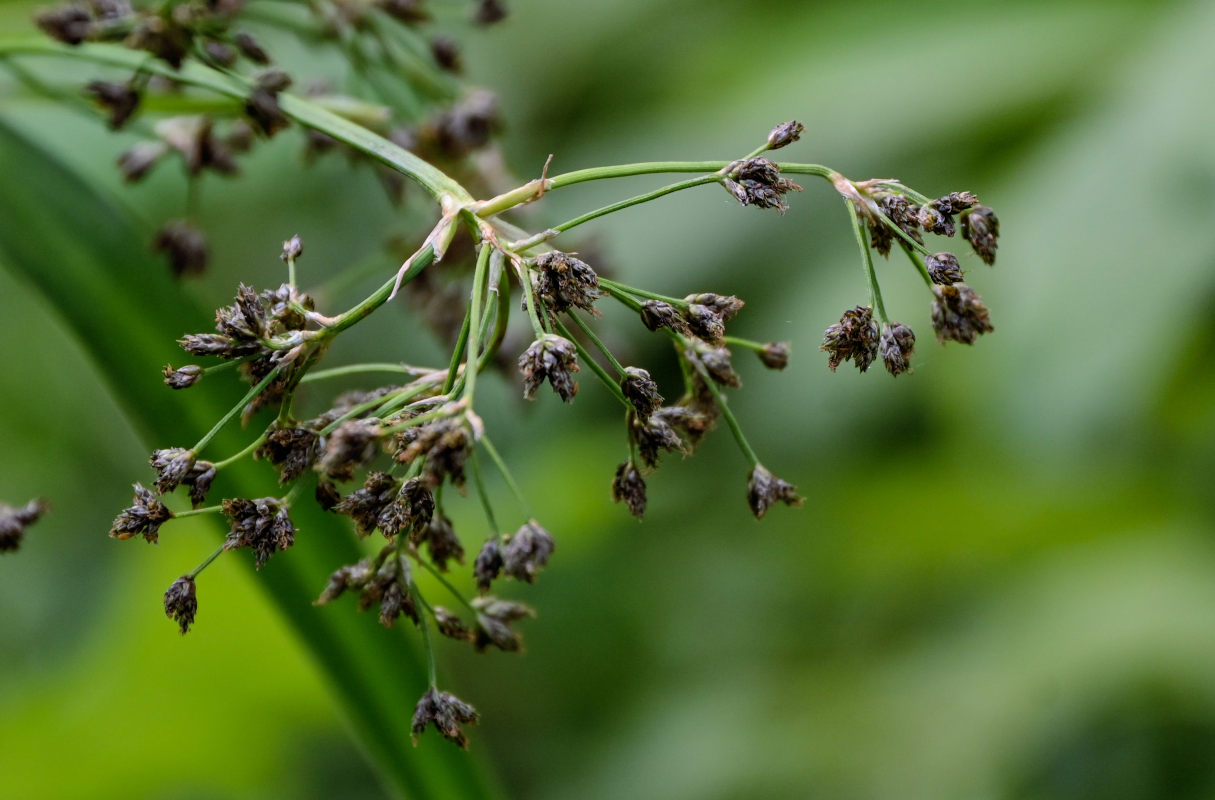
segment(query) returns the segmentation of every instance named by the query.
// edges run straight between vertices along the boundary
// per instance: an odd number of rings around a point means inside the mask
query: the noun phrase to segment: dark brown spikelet
[[[680,333],[689,333],[687,323],[676,307],[664,301],[654,300],[647,300],[642,303],[639,313],[643,323],[648,330],[655,331],[664,328]]]
[[[93,81],[86,85],[86,91],[104,108],[108,111],[107,125],[112,130],[120,130],[140,106],[140,95],[127,83],[99,81]]]
[[[27,528],[38,520],[51,506],[44,500],[37,499],[31,501],[21,508],[14,508],[0,502],[0,552],[16,551],[20,546],[24,538]]]
[[[355,470],[367,465],[377,454],[379,450],[380,427],[378,421],[353,419],[344,422],[328,436],[324,442],[324,455],[319,459],[318,467],[321,472],[332,480],[347,481],[351,479]]]
[[[534,610],[524,604],[500,599],[492,596],[483,596],[473,599],[472,604],[477,613],[477,628],[474,641],[474,646],[478,652],[483,652],[491,646],[506,652],[518,652],[522,646],[522,636],[511,628],[510,624],[521,619],[535,616]]]
[[[664,407],[645,420],[630,414],[628,433],[635,445],[643,463],[650,468],[657,466],[660,454],[664,452],[686,452],[684,441],[669,420],[671,410],[680,407]]]
[[[484,90],[475,90],[438,116],[435,125],[436,145],[450,158],[460,158],[489,144],[493,135],[501,125],[497,97],[491,92]]]
[[[459,44],[449,37],[439,36],[431,40],[430,44],[432,56],[437,66],[446,71],[455,74],[460,74],[463,70],[463,64]]]
[[[166,223],[158,230],[152,245],[154,251],[164,254],[168,259],[173,275],[179,277],[204,274],[209,258],[209,249],[205,234],[198,228],[183,220],[173,220]]]
[[[612,497],[615,502],[625,502],[631,514],[639,519],[643,518],[647,502],[647,487],[645,481],[640,472],[630,459],[618,466],[612,485]]]
[[[417,705],[411,727],[414,745],[417,746],[417,737],[424,732],[428,725],[432,725],[447,739],[464,749],[468,748],[467,738],[460,726],[464,724],[476,724],[479,718],[475,709],[455,696],[432,687],[422,696]]]
[[[914,350],[915,336],[911,329],[901,323],[895,322],[883,329],[879,345],[880,353],[885,367],[890,374],[895,377],[910,370],[909,362]]]
[[[165,494],[172,491],[184,482],[195,462],[195,455],[193,451],[180,448],[155,449],[149,460],[151,465],[157,474],[156,491],[160,494]]]
[[[474,562],[474,576],[479,590],[483,593],[489,590],[491,584],[499,575],[503,567],[503,561],[501,544],[499,536],[493,536],[484,543]]]
[[[317,432],[304,428],[294,427],[290,428],[276,428],[269,433],[263,443],[255,452],[254,457],[267,459],[280,473],[279,484],[284,485],[296,479],[315,463],[320,453],[320,441]]]
[[[269,70],[258,76],[253,90],[246,101],[244,109],[248,119],[257,131],[269,138],[289,126],[290,120],[282,111],[278,102],[278,93],[289,87],[292,80],[281,70]]]
[[[250,61],[256,64],[263,65],[267,65],[271,62],[269,56],[256,39],[250,33],[243,32],[237,32],[233,38],[233,43],[243,56]]]
[[[303,251],[303,243],[300,236],[296,234],[289,239],[283,242],[280,259],[286,262],[300,258]]]
[[[651,379],[649,372],[643,369],[634,367],[626,367],[624,376],[621,381],[621,390],[638,415],[643,419],[647,418],[663,405],[663,397],[659,394],[656,382]]]
[[[441,606],[433,606],[433,614],[437,630],[444,636],[458,641],[471,642],[475,641],[475,634],[458,615]]]
[[[42,31],[54,39],[70,45],[77,45],[89,38],[93,31],[93,18],[82,6],[70,4],[38,14],[35,18],[35,22]]]
[[[190,51],[194,40],[194,31],[189,27],[181,23],[175,14],[150,14],[141,18],[126,39],[125,44],[130,48],[147,52],[171,65],[175,69],[179,69]]]
[[[786,341],[781,342],[767,342],[757,353],[758,357],[767,368],[777,370],[783,370],[788,366],[791,343]]]
[[[415,25],[430,19],[430,14],[425,10],[423,0],[376,0],[375,5],[381,9],[387,14],[403,24],[410,25]]]
[[[772,505],[778,501],[791,506],[800,506],[804,502],[797,493],[795,487],[774,475],[761,465],[756,465],[750,476],[747,495],[749,505],[756,519],[762,519]]]
[[[923,242],[918,216],[918,207],[907,200],[904,196],[896,194],[887,194],[878,200],[879,209],[904,233],[919,244]],[[886,251],[882,255],[889,255]],[[892,237],[896,234],[890,233]]]
[[[963,272],[956,256],[946,251],[928,256],[925,261],[929,276],[934,284],[943,285],[950,285],[963,281]]]
[[[196,586],[194,578],[188,574],[176,580],[164,593],[163,602],[166,616],[176,622],[180,628],[180,633],[184,635],[194,621],[197,611]]]
[[[285,507],[278,498],[262,498],[254,500],[236,498],[222,501],[223,514],[229,518],[230,529],[223,547],[227,550],[246,548],[252,550],[255,556],[255,565],[259,570],[274,553],[288,549],[294,542],[295,530]]]
[[[951,340],[970,345],[982,334],[994,331],[990,319],[989,312],[979,296],[966,283],[957,283],[950,286],[932,286],[936,297],[932,304],[932,323],[939,342]]]
[[[203,47],[206,58],[215,65],[226,68],[232,67],[236,62],[238,57],[238,53],[236,49],[218,41],[213,40],[209,40],[204,43]]]
[[[864,373],[878,356],[879,336],[878,327],[872,316],[872,311],[869,307],[857,306],[844,312],[839,322],[826,329],[821,350],[829,354],[828,366],[834,372],[843,361],[852,360],[860,372]]]
[[[699,344],[686,352],[687,357],[694,362],[698,361],[704,368],[709,377],[717,384],[737,388],[742,386],[742,381],[733,369],[731,361],[731,353],[727,347],[714,347]]]
[[[517,532],[508,539],[502,549],[503,572],[513,578],[530,583],[535,582],[536,574],[548,561],[555,547],[552,535],[534,520],[530,520],[519,528]]]
[[[782,148],[798,140],[805,129],[804,124],[794,120],[777,125],[770,133],[767,140],[768,149],[773,150]]]
[[[349,589],[361,589],[372,578],[374,571],[371,559],[363,559],[355,564],[344,566],[332,573],[325,588],[313,605],[326,605],[339,597]]]
[[[508,13],[505,3],[500,0],[478,0],[476,9],[474,10],[473,19],[477,24],[488,25],[496,23],[501,21],[507,17]]]
[[[743,206],[752,205],[761,208],[777,209],[781,214],[789,208],[783,200],[783,195],[791,191],[801,191],[801,187],[790,180],[782,177],[779,168],[774,162],[762,157],[756,157],[740,162],[730,173],[732,178],[722,178],[722,184]]]
[[[158,542],[158,532],[161,525],[173,518],[173,513],[150,491],[137,482],[133,487],[135,492],[133,505],[122,511],[115,519],[108,536],[121,540],[125,540],[141,534],[147,541],[154,544]]]
[[[416,544],[431,522],[435,508],[435,501],[432,493],[426,487],[419,478],[415,477],[404,481],[392,502],[382,510],[378,520],[378,526],[385,537],[392,539],[398,535],[403,534],[409,537],[410,541]]]
[[[524,380],[524,395],[526,399],[534,399],[536,389],[547,379],[554,391],[567,403],[576,395],[578,387],[572,375],[579,371],[576,348],[574,344],[563,337],[552,334],[545,334],[542,338],[535,340],[519,359],[519,368]]]
[[[570,254],[559,251],[551,251],[542,254],[535,259],[535,266],[538,276],[535,282],[535,291],[547,307],[554,312],[561,312],[575,306],[598,315],[593,306],[594,301],[603,295],[596,273],[589,265]]]
[[[117,160],[117,165],[126,182],[133,183],[142,180],[161,159],[171,151],[163,142],[150,141],[138,142],[122,153]]]
[[[379,526],[381,517],[396,499],[400,485],[397,479],[384,472],[374,471],[369,473],[363,486],[340,500],[332,509],[337,513],[350,516],[356,523],[356,530],[360,536],[367,536]]]
[[[187,365],[176,369],[167,364],[163,371],[165,384],[171,388],[177,390],[188,388],[194,385],[204,374],[203,368],[197,365]]]
[[[976,253],[984,262],[990,266],[994,265],[995,261],[999,228],[998,219],[990,207],[976,204],[969,212],[962,216],[962,229],[963,237],[967,239]]]
[[[423,532],[422,539],[428,549],[431,561],[439,571],[448,571],[448,561],[453,560],[460,564],[464,564],[464,549],[457,535],[450,519],[440,512],[433,515],[429,523]]]

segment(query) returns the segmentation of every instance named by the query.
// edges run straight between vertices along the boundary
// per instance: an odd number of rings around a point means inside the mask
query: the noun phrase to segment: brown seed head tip
[[[643,323],[648,330],[655,331],[664,328],[683,333],[688,333],[687,323],[676,307],[666,302],[657,300],[647,300],[642,303],[639,313]]]
[[[901,374],[912,371],[909,365],[910,359],[913,354],[915,341],[915,336],[912,330],[901,323],[896,322],[883,328],[880,340],[879,347],[884,366],[891,375],[896,377]]]
[[[758,357],[767,368],[781,371],[787,367],[789,360],[791,343],[787,341],[767,342],[757,353]]]
[[[282,252],[280,258],[284,261],[294,260],[298,258],[302,255],[303,245],[301,237],[297,234],[282,243]]]
[[[768,149],[773,150],[782,148],[798,140],[805,129],[804,124],[794,120],[777,125],[770,133],[767,140]]]
[[[783,195],[791,191],[801,191],[802,187],[787,179],[782,177],[778,166],[767,158],[756,157],[736,163],[730,171],[730,177],[721,179],[722,184],[743,205],[753,205],[757,207],[775,209],[782,213],[788,209],[788,205],[783,201]]]
[[[538,256],[534,262],[537,274],[536,292],[543,303],[554,312],[566,311],[575,306],[597,315],[593,302],[604,294],[600,288],[597,275],[589,265],[569,254],[559,251],[551,251]]]
[[[612,483],[612,497],[615,502],[625,502],[631,514],[639,519],[643,518],[647,502],[647,487],[645,481],[631,459],[619,465]]]
[[[791,506],[802,506],[803,500],[797,493],[795,487],[774,475],[761,465],[756,465],[749,478],[747,498],[749,506],[757,520],[762,519],[772,505],[778,501]]]
[[[506,652],[519,652],[523,644],[522,635],[510,628],[511,623],[535,615],[534,611],[524,604],[500,599],[492,596],[482,596],[474,599],[471,604],[475,610],[477,627],[473,644],[477,652],[483,652],[491,646]]]
[[[999,226],[998,219],[990,207],[979,205],[975,205],[966,213],[962,217],[962,225],[963,237],[969,241],[975,251],[985,263],[991,266],[995,263]]]
[[[120,130],[140,106],[140,95],[127,83],[99,81],[93,81],[86,85],[86,92],[92,96],[94,100],[108,112],[107,125],[112,130]]]
[[[233,40],[233,43],[245,58],[254,63],[261,65],[266,65],[270,63],[270,58],[266,52],[252,35],[246,32],[241,31],[236,33]]]
[[[979,296],[966,283],[956,283],[949,286],[932,286],[935,297],[931,308],[932,323],[939,342],[944,343],[947,339],[966,344],[972,344],[980,335],[994,331],[989,312]]]
[[[0,502],[0,552],[8,552],[15,551],[20,547],[27,529],[51,508],[46,500],[34,499],[21,508],[14,508]]]
[[[224,547],[228,550],[246,548],[254,552],[256,569],[260,569],[274,553],[287,549],[294,544],[296,530],[288,514],[287,508],[279,498],[242,499],[244,498],[225,499],[221,505],[223,513],[229,518],[230,528]]]
[[[173,220],[164,224],[156,234],[152,244],[153,250],[163,254],[168,258],[171,269],[175,277],[202,274],[206,269],[209,258],[209,250],[205,234],[199,229],[183,220]]]
[[[479,590],[483,594],[490,588],[492,581],[498,577],[503,567],[503,561],[501,545],[499,537],[495,535],[486,541],[476,557],[474,564],[474,576]]]
[[[555,548],[553,537],[534,520],[530,520],[508,538],[502,549],[502,569],[505,574],[518,580],[533,583],[539,570],[547,563]]]
[[[177,390],[188,388],[194,385],[204,374],[203,368],[197,365],[187,365],[176,369],[167,364],[163,369],[164,383],[171,388]]]
[[[180,627],[180,633],[184,635],[194,621],[197,609],[196,592],[196,585],[193,577],[186,575],[176,580],[164,594],[163,600],[166,616],[178,623]]]
[[[424,10],[423,0],[376,0],[375,4],[387,14],[403,24],[412,25],[430,20],[430,14]]]
[[[651,379],[647,370],[634,367],[626,367],[624,376],[621,381],[621,390],[626,398],[640,417],[647,418],[663,405],[663,397],[659,394],[656,382]]]
[[[480,718],[473,707],[451,694],[432,687],[422,696],[417,705],[411,728],[414,745],[417,745],[418,737],[429,725],[433,725],[444,737],[464,749],[468,747],[467,738],[461,728],[460,724],[476,724]]]
[[[123,510],[115,519],[108,536],[121,540],[125,540],[141,534],[148,543],[158,543],[158,532],[161,525],[173,518],[174,514],[150,491],[137,482],[133,487],[135,492],[133,505]]]
[[[508,10],[505,4],[502,0],[479,0],[477,7],[474,11],[473,18],[474,22],[481,25],[490,25],[501,21],[508,16]]]
[[[820,350],[829,353],[828,367],[833,371],[844,361],[852,360],[860,372],[865,372],[877,357],[879,349],[879,333],[877,324],[872,317],[872,310],[868,307],[857,306],[844,312],[839,323],[834,324],[826,329]]]
[[[963,272],[957,258],[952,253],[942,252],[928,256],[925,261],[929,276],[934,284],[943,285],[950,285],[963,281]]]
[[[547,379],[554,391],[566,402],[572,401],[578,388],[573,376],[579,369],[576,346],[571,341],[553,334],[546,334],[533,342],[521,356],[518,365],[524,380],[524,396],[528,399],[534,399],[536,389]]]

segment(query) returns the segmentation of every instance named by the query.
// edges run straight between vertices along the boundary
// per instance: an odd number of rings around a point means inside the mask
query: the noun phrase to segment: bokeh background
[[[610,501],[608,483],[624,450],[617,412],[589,378],[572,408],[547,395],[525,405],[511,376],[487,380],[484,416],[559,549],[537,586],[512,592],[538,608],[523,658],[442,648],[443,683],[482,711],[471,748],[509,797],[1123,799],[1215,797],[1215,449],[1215,189],[1214,2],[987,2],[928,7],[902,3],[516,0],[509,20],[489,30],[465,28],[457,4],[438,6],[465,45],[469,77],[501,95],[506,164],[532,178],[551,152],[556,172],[614,162],[737,157],[789,117],[807,123],[804,139],[781,155],[831,165],[853,178],[896,177],[928,194],[970,189],[998,211],[1003,234],[996,268],[965,260],[997,328],[970,348],[932,342],[927,294],[900,260],[878,263],[891,313],[920,332],[913,376],[829,372],[817,348],[823,329],[866,295],[845,211],[826,184],[810,181],[785,216],[741,208],[718,189],[683,194],[605,219],[580,241],[621,279],[673,295],[712,290],[745,297],[735,334],[794,342],[791,368],[774,374],[739,352],[745,388],[730,399],[765,464],[800,487],[807,504],[755,523],[744,505],[746,466],[723,428],[690,460],[671,459],[650,482],[651,511],[640,525]],[[163,588],[211,549],[214,534],[184,526],[153,548],[104,537],[152,448],[181,442],[144,442],[52,302],[0,263],[0,499],[51,498],[56,511],[32,530],[20,555],[0,558],[0,796],[15,798],[309,798],[385,796],[349,737],[324,676],[262,593],[245,559],[224,558],[203,577],[197,629],[180,638],[159,609]],[[227,302],[238,279],[265,286],[280,280],[279,242],[298,231],[309,247],[300,269],[316,285],[376,255],[387,232],[427,212],[387,206],[372,174],[335,158],[302,167],[298,133],[288,132],[253,156],[239,181],[204,180],[197,207],[213,238],[214,268],[188,289],[204,308]],[[170,168],[134,189],[121,188],[112,161],[130,141],[4,82],[0,115],[127,206],[146,229],[182,210],[183,188]],[[405,306],[378,314],[339,357],[440,362],[443,353]],[[568,189],[529,210],[527,224],[539,228],[655,184],[641,180]],[[611,327],[608,338],[632,363],[663,364],[668,352],[636,325]],[[0,31],[25,32],[31,2],[0,5]],[[457,508],[468,542],[480,541],[476,503]],[[40,75],[94,77],[41,61]],[[160,395],[158,363],[147,363],[147,393]],[[204,317],[164,336],[208,327]],[[0,174],[0,192],[23,191]],[[217,379],[192,391],[225,391]]]

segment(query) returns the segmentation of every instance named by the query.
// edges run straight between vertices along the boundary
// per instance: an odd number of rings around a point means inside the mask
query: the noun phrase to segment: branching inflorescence
[[[217,549],[164,593],[164,609],[184,634],[196,620],[198,575],[223,551],[249,549],[258,568],[295,542],[292,506],[311,501],[348,521],[356,537],[379,540],[363,560],[336,568],[316,602],[323,606],[348,593],[390,628],[403,616],[420,631],[431,663],[430,688],[417,704],[414,735],[433,724],[445,737],[465,747],[462,725],[478,720],[472,707],[436,686],[431,631],[482,649],[520,650],[517,623],[533,615],[530,607],[490,594],[504,580],[533,583],[555,552],[554,538],[538,521],[477,413],[477,376],[499,363],[513,308],[523,308],[531,340],[516,357],[524,396],[531,399],[545,382],[563,401],[574,401],[581,377],[596,380],[622,406],[624,457],[610,481],[611,496],[639,518],[647,507],[647,479],[667,453],[689,454],[723,420],[750,469],[744,496],[757,519],[777,504],[801,505],[796,489],[764,467],[727,403],[726,393],[742,385],[731,359],[739,349],[752,351],[767,368],[784,369],[790,345],[728,336],[727,327],[744,306],[738,297],[699,291],[677,298],[610,280],[571,249],[555,249],[554,239],[602,216],[684,190],[716,183],[743,205],[785,213],[789,194],[803,190],[788,175],[825,178],[844,200],[860,250],[870,302],[850,308],[823,335],[830,369],[850,360],[862,373],[879,360],[893,376],[909,371],[916,340],[911,329],[887,316],[871,253],[887,256],[897,244],[931,291],[931,320],[938,339],[969,343],[992,329],[987,308],[965,282],[958,257],[925,246],[926,235],[963,236],[986,264],[994,264],[998,226],[995,214],[966,191],[930,198],[894,180],[852,181],[822,165],[773,162],[765,155],[796,142],[805,129],[797,121],[778,125],[755,151],[732,161],[623,164],[542,177],[480,201],[473,196],[483,179],[465,157],[488,146],[498,123],[495,103],[486,92],[464,92],[445,70],[459,64],[451,39],[422,37],[423,2],[310,2],[305,14],[272,15],[264,5],[250,18],[334,43],[375,83],[387,71],[408,78],[395,86],[414,102],[380,96],[380,105],[323,92],[306,99],[289,93],[293,81],[242,26],[244,2],[169,2],[141,11],[125,3],[94,0],[44,13],[38,23],[66,47],[42,41],[0,45],[0,64],[24,55],[68,55],[132,71],[124,82],[92,82],[86,90],[114,128],[139,123],[145,95],[161,92],[191,98],[198,90],[225,101],[221,109],[163,119],[118,160],[127,179],[138,180],[166,157],[178,155],[187,175],[236,171],[236,155],[294,123],[306,130],[309,159],[340,146],[383,170],[392,196],[400,195],[402,175],[419,184],[435,201],[437,223],[405,261],[376,291],[343,312],[321,311],[296,280],[305,245],[296,235],[282,245],[287,281],[264,291],[241,284],[231,305],[217,310],[214,331],[186,334],[179,344],[199,362],[163,369],[167,386],[184,390],[229,367],[251,388],[197,443],[154,451],[152,489],[136,483],[134,503],[115,518],[110,536],[157,541],[163,526],[178,518],[208,513],[225,518],[230,532]],[[362,321],[437,265],[453,265],[460,242],[471,243],[473,267],[462,294],[449,363],[424,367],[371,364],[318,369],[334,339]],[[501,216],[578,183],[617,177],[683,173],[691,177],[586,213],[539,232],[523,230]],[[646,367],[621,363],[597,331],[602,303],[617,303],[636,316],[636,330],[667,339],[683,376],[674,399],[666,398]],[[247,458],[265,461],[278,472],[281,496],[233,498],[207,505],[212,482],[226,467]],[[178,219],[161,230],[156,241],[178,275],[198,272],[206,265],[206,241],[195,225]],[[394,372],[393,382],[338,395],[316,414],[299,411],[299,388],[334,376]],[[448,485],[463,493],[469,483],[485,510],[485,527],[473,555],[447,515]],[[501,529],[481,471],[487,459],[517,498],[519,525]],[[237,417],[259,431],[240,452],[216,459],[207,451],[214,435]],[[449,609],[422,593],[415,571],[430,572],[455,604]],[[470,564],[476,595],[470,597],[446,577],[453,564]],[[503,16],[501,4],[481,1],[473,12],[484,23]],[[184,486],[192,508],[173,511],[167,497]]]

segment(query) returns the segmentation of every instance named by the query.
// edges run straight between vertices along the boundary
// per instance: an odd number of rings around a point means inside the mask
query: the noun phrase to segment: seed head
[[[952,253],[942,252],[928,256],[925,261],[928,272],[933,283],[940,285],[951,285],[963,281],[963,272],[957,259]]]
[[[915,337],[913,331],[901,323],[896,322],[884,327],[881,335],[879,347],[883,362],[888,372],[896,377],[902,373],[911,371],[908,363],[914,351]]]
[[[770,133],[767,140],[768,150],[774,150],[782,148],[798,140],[805,129],[804,124],[794,120],[777,125]]]
[[[488,25],[496,23],[506,18],[508,11],[502,0],[479,0],[478,5],[474,12],[473,19],[477,24]]]
[[[35,23],[50,37],[69,45],[78,45],[90,37],[93,31],[93,21],[91,15],[82,7],[75,5],[68,5],[36,15]]]
[[[303,244],[300,236],[296,234],[289,239],[283,242],[282,252],[280,257],[283,261],[287,261],[297,259],[302,255],[303,249]]]
[[[46,501],[37,499],[31,501],[21,508],[14,508],[0,502],[0,552],[16,551],[21,545],[27,528],[39,519],[50,507]]]
[[[184,220],[173,220],[162,226],[157,233],[152,246],[154,251],[162,253],[167,257],[174,276],[198,275],[205,272],[209,258],[209,250],[205,234],[199,229]]]
[[[467,738],[459,725],[464,724],[477,724],[479,717],[474,708],[453,695],[432,687],[419,699],[412,722],[412,734],[415,747],[419,735],[424,732],[427,726],[432,724],[446,738],[466,750],[468,746]]]
[[[262,498],[254,500],[236,498],[222,501],[222,509],[230,524],[230,530],[224,545],[225,549],[249,548],[254,552],[256,569],[260,569],[274,553],[287,549],[294,543],[295,530],[286,508],[278,498]]]
[[[751,474],[748,486],[748,503],[757,520],[762,518],[774,503],[781,502],[791,506],[800,506],[804,502],[797,493],[795,487],[774,475],[761,465],[756,465]]]
[[[441,606],[434,606],[433,611],[436,627],[441,635],[457,640],[471,643],[475,641],[475,634],[458,615]]]
[[[774,162],[762,157],[755,157],[738,163],[730,172],[731,177],[722,178],[722,184],[743,205],[754,205],[760,208],[772,208],[782,213],[789,208],[782,198],[784,194],[794,190],[800,191],[802,187],[781,176],[779,168]]]
[[[374,420],[351,419],[343,423],[329,435],[324,443],[324,455],[320,458],[318,469],[325,475],[333,480],[346,481],[351,479],[355,470],[367,465],[377,454],[380,429],[378,421]]]
[[[535,258],[535,267],[538,274],[536,281],[536,293],[549,309],[555,312],[567,311],[574,306],[598,314],[593,307],[594,301],[603,295],[596,273],[588,264],[564,252],[550,251]]]
[[[979,296],[966,283],[956,283],[950,286],[932,286],[936,298],[932,304],[932,322],[939,342],[952,340],[971,345],[981,334],[995,331],[990,321],[989,312]]]
[[[612,485],[612,497],[615,502],[625,502],[631,514],[639,519],[643,517],[647,502],[647,487],[645,481],[640,472],[630,459],[618,466]]]
[[[662,405],[663,399],[659,393],[656,382],[651,379],[647,370],[628,366],[625,370],[625,375],[621,382],[621,388],[624,395],[642,419],[647,418]]]
[[[109,112],[107,124],[111,130],[120,130],[139,107],[140,101],[140,95],[127,83],[99,81],[93,81],[86,85],[86,91],[102,106]]]
[[[166,365],[163,370],[165,384],[171,388],[177,390],[191,387],[203,376],[204,372],[203,368],[197,365],[188,365],[175,369],[170,365]]]
[[[280,471],[279,485],[284,485],[296,479],[314,464],[320,454],[320,440],[317,433],[309,429],[296,427],[286,428],[275,427],[267,436],[264,442],[254,453],[254,458],[265,458]]]
[[[117,164],[126,182],[137,182],[147,175],[154,166],[169,152],[169,148],[162,142],[152,141],[142,141],[135,144],[119,156]]]
[[[487,539],[477,556],[474,563],[474,575],[479,590],[483,593],[489,590],[492,581],[498,577],[504,565],[501,545],[499,537],[495,535]]]
[[[189,575],[185,575],[176,580],[164,594],[163,600],[166,616],[178,623],[180,627],[180,633],[184,635],[194,621],[197,608],[195,579]]]
[[[150,543],[157,543],[159,527],[175,515],[150,491],[137,482],[133,487],[135,492],[133,505],[122,511],[115,519],[108,535],[122,541],[141,534]]]
[[[971,244],[974,250],[987,265],[994,265],[997,247],[998,227],[998,219],[990,207],[975,204],[962,218],[962,234]]]
[[[348,515],[355,521],[357,533],[361,536],[367,536],[378,527],[399,493],[400,483],[388,473],[377,471],[369,473],[362,487],[339,501],[333,508],[336,513]]]
[[[403,24],[412,25],[429,20],[431,15],[425,11],[422,0],[376,0],[375,4],[387,14]]]
[[[694,362],[699,362],[713,381],[718,384],[737,388],[742,386],[741,380],[732,368],[730,350],[724,347],[713,347],[700,343],[694,343],[693,347],[685,351],[686,358]]]
[[[571,401],[577,392],[577,384],[572,376],[579,368],[576,358],[576,347],[571,341],[553,334],[546,334],[531,344],[519,360],[519,367],[524,379],[524,396],[528,399],[534,399],[535,390],[547,379],[554,391],[567,402]]]
[[[784,341],[782,342],[767,342],[757,353],[758,357],[767,368],[777,370],[784,370],[788,364],[791,342]]]
[[[254,87],[245,104],[244,110],[249,120],[257,131],[269,138],[289,126],[291,120],[282,112],[276,95],[290,86],[292,80],[283,71],[272,69],[262,73],[257,77]]]
[[[269,56],[256,39],[249,33],[241,31],[236,33],[233,39],[234,44],[244,57],[255,64],[263,65],[267,65],[271,62]]]
[[[687,323],[676,307],[663,301],[653,300],[648,300],[643,302],[639,313],[642,321],[647,329],[654,331],[664,328],[680,333],[689,333]]]
[[[491,91],[477,90],[470,93],[441,114],[435,122],[435,134],[438,146],[444,154],[453,159],[462,157],[489,144],[494,133],[501,125],[497,98]]]
[[[464,564],[464,549],[454,529],[451,520],[441,513],[432,516],[431,520],[425,530],[422,538],[428,548],[431,561],[439,571],[447,571],[449,559]]]
[[[552,536],[533,519],[519,528],[517,532],[508,539],[502,550],[503,572],[516,579],[530,583],[535,581],[536,574],[548,561],[555,547]]]
[[[371,559],[363,559],[355,564],[344,566],[332,573],[326,586],[319,598],[315,601],[314,605],[326,605],[341,596],[348,588],[363,588],[374,574]]]
[[[878,355],[878,327],[872,316],[872,310],[868,307],[857,306],[844,312],[839,322],[826,329],[820,350],[827,352],[829,356],[828,366],[833,372],[843,361],[852,360],[860,372],[864,373]]]
[[[662,408],[648,419],[644,420],[632,415],[629,424],[629,436],[635,444],[643,463],[648,467],[652,468],[656,466],[661,452],[676,452],[685,453],[686,449],[683,440],[668,421],[667,408]]]
[[[472,605],[477,612],[477,628],[474,646],[479,652],[484,652],[490,645],[506,652],[516,652],[522,648],[522,636],[509,627],[512,622],[528,617],[534,617],[535,613],[531,608],[521,603],[502,600],[492,596],[482,596],[472,600]]]

